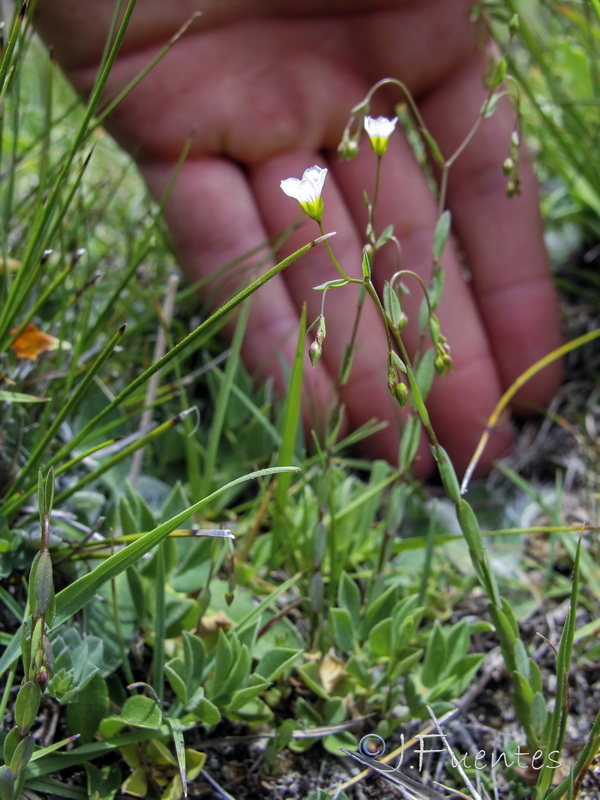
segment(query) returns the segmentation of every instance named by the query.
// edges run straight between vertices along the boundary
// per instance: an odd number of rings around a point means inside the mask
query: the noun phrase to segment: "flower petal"
[[[364,120],[364,128],[370,138],[388,138],[394,131],[398,121],[398,118],[390,119],[382,116],[375,118],[368,116],[366,116]]]
[[[289,178],[281,181],[280,186],[283,192],[294,199],[300,200],[300,187],[301,181],[297,178]]]

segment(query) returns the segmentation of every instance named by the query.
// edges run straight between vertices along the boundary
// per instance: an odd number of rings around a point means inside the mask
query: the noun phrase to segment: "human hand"
[[[331,169],[325,190],[325,231],[338,231],[331,244],[347,272],[359,278],[366,214],[361,191],[372,191],[375,162],[365,143],[354,162],[338,163],[335,152],[351,108],[383,77],[398,77],[407,84],[444,156],[454,153],[477,117],[485,93],[481,85],[485,55],[476,49],[469,0],[291,0],[283,4],[273,0],[138,1],[125,41],[108,82],[110,95],[134,78],[195,10],[203,11],[187,32],[112,114],[107,127],[134,156],[151,191],[158,197],[165,191],[186,138],[194,137],[190,153],[164,210],[175,247],[191,280],[208,275],[286,228],[298,216],[298,205],[283,196],[278,184],[315,163]],[[433,426],[459,472],[467,465],[487,417],[506,387],[530,364],[559,344],[558,313],[542,240],[534,180],[528,164],[522,164],[522,196],[508,201],[501,166],[508,149],[514,114],[507,102],[483,126],[449,173],[448,198],[456,233],[472,277],[468,284],[456,247],[447,247],[443,260],[447,281],[438,317],[452,348],[454,370],[435,382],[427,403]],[[285,389],[278,358],[292,359],[301,305],[307,302],[309,321],[319,314],[321,295],[311,287],[338,276],[323,247],[316,247],[255,295],[242,355],[253,373],[273,376],[280,393]],[[429,279],[436,205],[406,142],[396,133],[385,157],[375,221],[384,226],[392,223],[402,245],[403,265]],[[369,454],[396,461],[402,417],[387,388],[385,335],[375,309],[364,305],[352,375],[343,397],[352,428],[374,417],[390,420],[392,428],[368,440]],[[76,87],[84,94],[92,86],[113,11],[114,1],[38,0],[37,26]],[[305,416],[331,406],[337,372],[352,326],[357,295],[348,287],[329,294],[326,307],[327,335],[318,369],[308,368]],[[561,368],[554,364],[523,389],[519,398],[530,403],[545,403],[556,387]],[[317,235],[317,227],[306,218],[284,245],[289,253]],[[380,284],[398,268],[393,251],[384,249],[377,256],[375,279]],[[485,452],[483,466],[503,452],[512,440],[509,430],[497,430]],[[391,115],[398,93],[377,98],[371,113]],[[414,319],[421,298],[415,289],[404,304],[409,317]],[[431,458],[424,442],[416,470],[424,475],[431,467]],[[412,325],[404,333],[409,350],[416,347],[418,334]]]

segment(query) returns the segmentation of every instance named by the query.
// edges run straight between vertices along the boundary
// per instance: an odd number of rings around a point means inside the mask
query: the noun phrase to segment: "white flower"
[[[377,156],[382,157],[387,149],[389,138],[395,129],[398,121],[397,118],[391,119],[384,117],[373,118],[367,115],[364,119],[364,127],[366,132],[369,137],[372,148]]]
[[[287,195],[297,200],[307,215],[318,222],[321,222],[323,214],[323,202],[321,196],[328,170],[315,165],[305,170],[302,179],[294,178],[289,178],[281,181],[280,185],[283,192]]]

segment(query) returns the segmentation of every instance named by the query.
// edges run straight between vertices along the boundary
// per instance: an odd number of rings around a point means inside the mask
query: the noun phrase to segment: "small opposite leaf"
[[[440,166],[444,166],[445,162],[437,143],[426,129],[420,127],[420,132],[430,149],[433,158]]]
[[[447,241],[451,226],[451,214],[449,210],[445,210],[440,216],[437,222],[434,234],[433,245],[433,255],[434,263],[438,263],[440,259]]]
[[[347,285],[348,281],[344,279],[336,279],[334,280],[327,281],[317,286],[313,287],[314,290],[321,291],[330,288],[341,287]]]

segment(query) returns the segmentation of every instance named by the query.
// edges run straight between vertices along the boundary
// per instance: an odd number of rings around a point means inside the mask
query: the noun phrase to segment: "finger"
[[[206,159],[189,161],[179,175],[165,208],[164,214],[176,249],[191,282],[216,274],[226,265],[267,241],[269,235],[256,211],[255,202],[242,169],[225,159]],[[287,366],[293,362],[298,332],[299,314],[281,277],[277,276],[252,296],[251,310],[242,348],[244,362],[252,374],[260,380],[273,379],[278,396],[285,395]],[[305,386],[304,420],[306,425],[322,430],[326,420],[326,410],[332,405],[334,396],[333,385],[323,365],[314,371],[305,364],[306,379]],[[139,166],[152,193],[158,198],[163,194],[172,175],[172,165],[148,161]],[[203,294],[215,306],[241,287],[237,281],[230,278],[224,282],[219,279],[216,293],[214,280],[204,289]],[[231,335],[235,324],[232,320],[228,328]],[[266,271],[270,264],[261,265],[260,272]],[[306,237],[300,244],[306,244],[312,237]]]
[[[514,110],[508,100],[502,100],[493,118],[485,121],[463,155],[459,157],[449,171],[448,202],[452,210],[453,221],[467,256],[472,275],[472,286],[505,389],[532,363],[560,345],[560,326],[557,300],[544,247],[535,179],[525,152],[521,169],[522,195],[511,199],[506,197],[506,179],[501,166],[508,153],[511,133],[515,124]],[[426,98],[421,107],[434,135],[446,157],[456,150],[477,118],[485,95],[481,79],[483,65],[480,57],[466,63]],[[555,363],[544,370],[525,386],[518,396],[528,403],[545,404],[551,397],[560,382],[561,364]]]
[[[503,392],[493,356],[472,295],[463,278],[462,266],[451,244],[445,251],[442,262],[445,274],[444,294],[437,313],[444,334],[451,344],[454,370],[435,381],[427,403],[434,429],[459,470],[466,467],[484,428],[485,421]],[[394,136],[383,159],[377,205],[375,211],[376,234],[391,223],[402,246],[402,267],[418,273],[427,285],[431,277],[433,235],[438,215],[436,203],[407,142],[400,136]],[[374,184],[375,158],[365,141],[356,160],[335,169],[358,224],[364,228],[366,221],[365,207],[360,198],[359,187],[371,188]],[[402,279],[411,292],[402,302],[410,321],[402,336],[413,355],[420,341],[421,334],[416,323],[423,295],[421,287],[410,276]],[[395,247],[388,245],[376,253],[373,276],[381,292],[383,282],[399,269]],[[499,429],[495,433],[486,452],[485,466],[508,449],[513,439],[509,430]]]
[[[350,379],[343,398],[353,427],[361,425],[374,417],[390,421],[390,426],[383,434],[370,438],[367,444],[370,453],[397,463],[401,424],[401,416],[397,402],[391,397],[387,385],[387,342],[382,321],[370,299],[366,298],[360,318]],[[309,152],[299,152],[276,158],[251,170],[251,182],[267,227],[275,231],[289,225],[297,211],[292,201],[278,196],[273,190],[282,178],[301,175],[306,167],[316,162],[324,165],[323,157]],[[325,229],[338,231],[330,241],[336,257],[351,278],[361,278],[362,240],[335,180],[329,174],[323,194],[325,208],[324,221]],[[327,336],[323,345],[323,358],[331,375],[338,374],[346,347],[351,337],[356,315],[358,296],[358,287],[351,285],[328,290],[325,302]],[[321,310],[322,295],[312,287],[341,277],[324,248],[315,248],[287,271],[286,280],[297,305],[306,301],[310,320],[316,318]],[[295,233],[286,246],[292,249],[309,235],[305,228],[311,229],[311,220]],[[424,446],[419,453],[419,473],[423,474],[430,469],[431,458]]]

